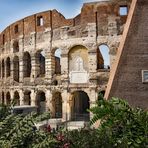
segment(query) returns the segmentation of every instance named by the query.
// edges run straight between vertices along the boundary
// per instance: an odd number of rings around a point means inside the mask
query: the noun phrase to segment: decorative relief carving
[[[88,81],[89,76],[88,72],[84,69],[84,62],[82,58],[78,56],[77,56],[74,61],[75,65],[74,70],[71,71],[69,75],[70,79],[70,83],[87,83]]]

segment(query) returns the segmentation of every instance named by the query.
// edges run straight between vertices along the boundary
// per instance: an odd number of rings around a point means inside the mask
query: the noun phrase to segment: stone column
[[[68,64],[68,55],[66,54],[62,54],[61,57],[61,64],[62,62],[61,66],[61,70],[62,78],[61,77],[63,85],[65,84],[66,86],[69,82],[69,77]]]
[[[67,104],[67,120],[71,120],[72,119],[71,114],[72,116],[72,96],[74,96],[70,93],[69,92],[67,98],[68,96]]]
[[[35,106],[36,104],[36,95],[34,90],[32,88],[31,92],[30,97],[31,95],[31,106]]]
[[[22,53],[19,58],[19,82],[22,82],[23,84],[24,77],[23,72],[24,64],[23,57],[23,53]]]
[[[62,95],[62,119],[63,121],[67,121],[68,119],[67,106],[67,101],[68,103],[67,99],[68,101],[68,95],[67,90],[64,90],[61,95]]]
[[[21,90],[19,91],[20,101],[20,106],[24,105],[24,94],[23,90]]]
[[[10,90],[10,96],[11,102],[14,101],[14,94],[13,90]]]
[[[37,53],[31,53],[31,63],[32,67],[31,72],[31,81],[32,83],[35,79],[36,77],[37,79],[39,68],[39,64],[37,63],[36,54]]]
[[[46,90],[46,109],[48,112],[49,110],[52,118],[53,109],[52,100],[52,94],[50,90]]]
[[[90,108],[94,107],[96,103],[98,96],[98,91],[97,93],[95,88],[93,89],[92,89],[88,92],[87,93],[89,97]],[[93,115],[90,111],[90,119],[92,119]]]
[[[52,99],[52,95],[50,90],[46,90],[46,95],[45,93],[46,97],[46,110],[52,112],[52,104],[51,103]]]
[[[52,77],[54,73],[54,69],[53,56],[51,52],[47,52],[46,50],[45,55],[45,76],[46,82],[47,80],[50,84],[52,81]]]

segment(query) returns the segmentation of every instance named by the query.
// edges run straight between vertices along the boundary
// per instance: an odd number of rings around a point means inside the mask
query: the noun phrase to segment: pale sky
[[[99,1],[101,0],[0,0],[0,23],[1,21],[0,28],[0,32],[1,32],[8,26],[14,22],[21,19],[25,17],[39,12],[56,9],[60,12],[67,18],[72,18],[76,16],[76,15],[80,13],[80,10],[83,4],[83,3]]]

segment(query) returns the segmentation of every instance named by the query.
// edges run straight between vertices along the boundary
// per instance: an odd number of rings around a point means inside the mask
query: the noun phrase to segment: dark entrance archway
[[[38,110],[37,108],[38,113],[42,113],[46,111],[46,97],[44,92],[43,91],[39,91],[37,94],[36,99],[36,104],[38,108]]]
[[[88,121],[90,117],[89,116],[89,112],[86,110],[89,109],[90,105],[89,102],[89,98],[87,94],[88,93],[86,93],[83,91],[75,91],[74,93],[73,91],[72,98],[72,103],[71,114],[71,118],[72,120],[81,121]]]
[[[27,90],[24,92],[24,105],[31,105],[31,97],[30,94],[31,96],[31,91]]]
[[[7,92],[6,95],[6,105],[10,105],[11,101],[11,99],[10,92]]]
[[[14,94],[14,101],[15,105],[20,105],[20,97],[18,91],[15,91]]]
[[[52,99],[53,111],[53,118],[62,118],[62,97],[60,92],[54,92],[53,95]]]

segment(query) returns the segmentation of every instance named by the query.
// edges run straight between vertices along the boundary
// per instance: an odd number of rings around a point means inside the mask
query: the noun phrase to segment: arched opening
[[[89,67],[88,60],[89,62],[88,53],[88,49],[85,47],[81,45],[76,45],[78,46],[74,46],[69,52],[68,56],[69,70],[70,83],[88,83],[89,78],[88,77]]]
[[[89,112],[86,110],[89,109],[90,105],[89,102],[89,98],[87,94],[88,93],[86,93],[83,91],[76,91],[74,92],[73,92],[71,100],[72,101],[71,110],[71,119],[73,120],[80,121],[84,121],[82,120],[88,121],[89,119]]]
[[[60,92],[55,92],[53,93],[52,102],[53,110],[52,115],[53,113],[53,118],[62,118],[62,97]]]
[[[54,61],[55,67],[55,74],[61,74],[61,49],[56,49],[54,54],[54,58],[55,62]]]
[[[31,91],[26,90],[24,93],[24,105],[31,105],[31,97],[30,94],[31,96]]]
[[[98,47],[97,52],[97,69],[110,69],[110,60],[109,49],[107,45],[103,44],[102,44]]]
[[[4,58],[2,61],[2,78],[6,77],[5,76],[5,67]]]
[[[5,103],[5,98],[3,90],[2,92],[2,105],[6,104]]]
[[[13,60],[13,66],[14,70],[13,73],[13,77],[14,81],[19,82],[19,60],[18,56],[15,56]]]
[[[38,113],[42,113],[46,111],[46,97],[44,92],[43,91],[39,91],[37,94],[36,99],[36,104],[38,108],[38,110],[37,108]]]
[[[24,75],[24,79],[26,77],[30,77],[31,73],[31,57],[29,53],[27,52],[25,52],[23,56],[23,61],[24,65],[23,69]]]
[[[10,60],[9,56],[6,60],[6,77],[10,77],[10,70],[11,72],[10,67]]]
[[[18,91],[15,91],[14,94],[14,99],[13,97],[15,105],[19,106],[20,104],[20,97]]]
[[[38,66],[38,72],[37,76],[40,77],[46,76],[45,75],[45,55],[44,51],[38,51],[36,54],[36,63]]]
[[[19,42],[18,41],[14,41],[13,46],[13,53],[19,52]]]
[[[6,105],[10,105],[11,101],[11,99],[10,92],[7,92],[6,95]]]

